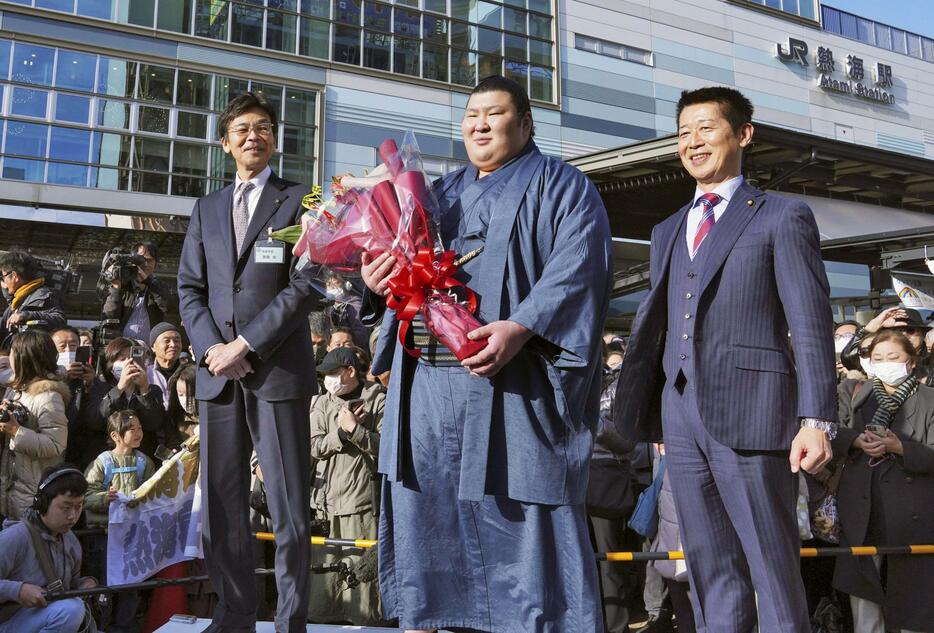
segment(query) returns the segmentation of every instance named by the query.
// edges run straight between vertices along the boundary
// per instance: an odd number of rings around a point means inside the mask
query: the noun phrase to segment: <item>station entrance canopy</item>
[[[763,124],[756,124],[753,142],[745,152],[743,171],[748,181],[762,189],[805,198],[813,211],[820,230],[825,259],[878,266],[888,250],[912,250],[928,244],[934,257],[934,161]],[[683,169],[678,154],[677,135],[672,135],[574,158],[570,162],[587,174],[597,187],[608,210],[613,236],[647,241],[653,226],[683,206],[693,195],[695,184]],[[645,288],[648,282],[646,262],[616,271],[615,294],[619,295]]]

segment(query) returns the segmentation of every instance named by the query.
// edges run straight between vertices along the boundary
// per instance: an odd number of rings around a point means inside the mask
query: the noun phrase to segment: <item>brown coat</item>
[[[8,392],[7,398],[18,400],[30,412],[26,423],[20,427],[14,437],[3,436],[4,445],[0,457],[0,513],[12,520],[20,520],[23,511],[31,505],[44,468],[61,463],[68,437],[68,423],[65,411],[71,396],[67,385],[59,380],[41,379],[32,382],[24,392]]]
[[[864,420],[860,410],[872,393],[871,383],[865,383],[853,398],[854,382],[848,381],[840,386],[840,430],[833,444],[834,455],[848,454],[838,492],[838,506],[841,528],[841,547],[863,546],[869,527],[871,498],[881,499],[886,543],[878,545],[896,546],[934,543],[934,388],[919,385],[917,393],[908,399],[892,420],[890,427],[902,441],[904,455],[891,462],[876,467],[882,470],[876,482],[880,489],[872,491],[873,473],[868,464],[868,457],[852,443],[863,430]],[[887,627],[934,633],[934,602],[918,598],[934,595],[934,556],[888,556],[886,591],[870,557],[838,557],[833,584],[839,590],[883,605]]]

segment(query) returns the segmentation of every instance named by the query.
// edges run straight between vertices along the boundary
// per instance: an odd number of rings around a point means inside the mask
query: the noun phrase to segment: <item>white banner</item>
[[[110,506],[109,515],[107,563],[107,585],[118,585],[140,582],[172,564],[202,556],[200,545],[201,535],[200,505],[199,466],[199,443],[196,435],[187,441],[181,450],[163,464],[157,472],[129,496],[121,494]],[[198,504],[193,508],[197,496]]]
[[[896,271],[891,272],[893,287],[900,300],[901,305],[907,308],[934,310],[934,278],[928,275],[912,273],[903,273]]]

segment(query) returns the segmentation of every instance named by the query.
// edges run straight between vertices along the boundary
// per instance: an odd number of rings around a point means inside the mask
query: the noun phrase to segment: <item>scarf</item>
[[[910,376],[897,387],[894,393],[890,395],[886,392],[882,382],[877,378],[873,380],[872,385],[873,393],[879,405],[873,416],[871,423],[890,427],[892,419],[908,398],[917,393],[919,382],[914,376]]]
[[[16,290],[11,301],[11,306],[12,310],[16,310],[20,304],[24,301],[26,297],[38,288],[44,285],[45,279],[43,278],[39,278],[25,284]]]

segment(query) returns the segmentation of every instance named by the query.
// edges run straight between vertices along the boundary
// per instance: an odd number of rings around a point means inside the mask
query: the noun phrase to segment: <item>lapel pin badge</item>
[[[748,201],[747,199],[747,205],[749,206],[753,206],[754,202],[753,199],[749,199]]]

